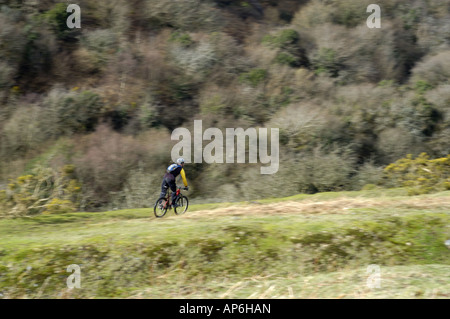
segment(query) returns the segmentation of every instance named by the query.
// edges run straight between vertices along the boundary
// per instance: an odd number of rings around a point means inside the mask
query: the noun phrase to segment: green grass
[[[166,298],[168,294],[176,298],[227,298],[231,299],[280,298],[284,299],[301,298],[351,298],[416,299],[430,298],[434,299],[441,298],[450,299],[450,265],[420,265],[418,266],[402,266],[380,267],[380,285],[369,288],[367,284],[368,277],[367,266],[352,270],[326,273],[311,275],[292,274],[288,276],[280,276],[274,275],[246,277],[238,281],[213,280],[202,286],[193,284],[189,285],[181,284],[175,280],[165,287],[155,286],[132,292],[132,296],[136,298]]]
[[[450,266],[450,251],[443,243],[450,238],[450,217],[447,199],[450,192],[412,197],[404,196],[403,190],[377,190],[369,191],[299,195],[283,199],[260,200],[256,206],[253,202],[191,205],[185,216],[175,216],[171,211],[166,218],[154,219],[152,209],[138,209],[96,213],[75,213],[0,220],[0,293],[3,298],[120,298],[124,297],[163,298],[191,297],[196,298],[234,298],[259,297],[265,294],[270,298],[341,298],[378,297],[382,298],[409,297],[415,298],[446,297],[450,287],[437,283],[447,279]],[[302,203],[316,202],[330,204],[320,213],[266,213],[274,203],[282,205],[286,201]],[[364,285],[365,270],[370,263],[380,265],[383,274],[393,282],[382,289],[369,289]],[[374,197],[379,205],[329,212],[325,209],[341,199],[355,200]],[[82,288],[70,290],[66,288],[67,268],[71,264],[79,264],[82,270]],[[382,203],[410,199],[426,203],[433,199],[434,205],[402,206],[391,209]],[[233,205],[252,212],[238,216],[223,213],[222,209]],[[406,274],[421,273],[423,277]],[[254,213],[253,207],[263,213]]]

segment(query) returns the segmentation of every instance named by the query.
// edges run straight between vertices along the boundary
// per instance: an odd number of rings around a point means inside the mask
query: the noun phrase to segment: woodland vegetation
[[[249,1],[219,0],[81,0],[81,29],[67,29],[67,4],[56,1],[0,0],[0,212],[12,216],[30,214],[145,207],[152,205],[158,195],[165,168],[170,164],[171,131],[180,126],[191,128],[195,119],[202,119],[206,127],[275,127],[280,129],[280,169],[275,175],[260,175],[260,164],[188,164],[185,170],[191,187],[189,196],[199,202],[230,201],[375,187],[411,187],[411,194],[450,189],[450,1],[430,0],[380,0],[382,29],[369,29],[366,24],[368,1],[352,0],[271,0]]]

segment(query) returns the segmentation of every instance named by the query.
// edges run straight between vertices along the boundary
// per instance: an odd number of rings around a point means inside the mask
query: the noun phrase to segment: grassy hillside
[[[444,244],[450,237],[450,191],[429,195],[407,196],[405,189],[394,189],[292,196],[294,197],[237,203],[192,205],[186,215],[176,216],[172,213],[161,219],[155,219],[151,209],[124,210],[99,213],[69,213],[0,220],[0,293],[3,298],[218,298],[450,298],[450,251]],[[77,263],[81,268],[81,288],[69,290],[66,286],[67,267]],[[381,267],[381,288],[369,289],[366,284],[368,278],[367,267],[374,263]]]

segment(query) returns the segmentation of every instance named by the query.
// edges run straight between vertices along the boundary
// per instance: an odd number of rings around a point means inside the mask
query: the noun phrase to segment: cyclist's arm
[[[188,185],[186,178],[185,172],[184,169],[181,169],[180,174],[182,178],[184,186],[187,187]]]

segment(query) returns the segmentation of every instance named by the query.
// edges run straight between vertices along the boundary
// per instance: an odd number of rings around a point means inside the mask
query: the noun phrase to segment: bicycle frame
[[[167,204],[170,210],[172,207],[172,192],[169,187],[166,197],[166,201],[164,207],[165,209],[166,207]],[[181,193],[181,187],[178,187],[176,192],[176,196],[175,199],[179,197]]]

